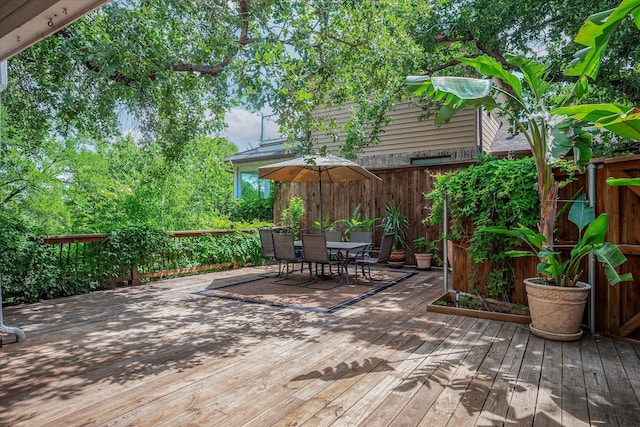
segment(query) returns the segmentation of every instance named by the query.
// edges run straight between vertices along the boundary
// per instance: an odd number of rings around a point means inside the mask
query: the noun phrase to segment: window
[[[451,156],[442,156],[438,157],[434,157],[420,158],[411,159],[411,164],[417,166],[430,165],[447,163],[451,162]]]
[[[269,196],[270,181],[268,180],[258,179],[258,171],[236,171],[236,178],[234,186],[234,198],[251,197],[258,197],[261,193],[265,198]]]

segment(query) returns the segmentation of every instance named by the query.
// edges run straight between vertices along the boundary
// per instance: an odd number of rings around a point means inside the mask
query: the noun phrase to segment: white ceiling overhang
[[[0,5],[0,62],[6,60],[39,41],[56,32],[104,4],[110,0],[1,0]]]

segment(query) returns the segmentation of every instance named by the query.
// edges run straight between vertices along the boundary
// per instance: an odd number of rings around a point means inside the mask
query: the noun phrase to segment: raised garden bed
[[[456,308],[456,290],[450,290],[449,292],[441,296],[427,306],[427,311],[458,315],[527,324],[531,323],[531,319],[528,313],[528,308],[520,304],[512,304],[487,298],[482,298],[476,295],[462,292],[459,292],[458,306]]]

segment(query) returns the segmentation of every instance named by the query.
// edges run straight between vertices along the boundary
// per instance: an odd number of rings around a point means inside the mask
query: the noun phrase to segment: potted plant
[[[408,76],[408,88],[416,94],[424,94],[435,102],[442,102],[435,119],[436,124],[448,120],[459,112],[470,107],[494,110],[508,118],[513,128],[527,139],[536,165],[538,195],[540,203],[540,212],[537,232],[523,226],[501,232],[512,233],[530,245],[531,253],[539,257],[537,282],[550,285],[545,291],[555,288],[566,289],[579,286],[575,269],[580,267],[574,262],[592,252],[604,266],[611,284],[631,279],[630,275],[618,276],[613,268],[626,260],[617,246],[604,243],[608,217],[600,216],[591,222],[568,259],[563,261],[554,247],[553,233],[556,218],[559,183],[553,172],[559,160],[571,152],[573,165],[584,167],[591,158],[591,135],[583,129],[591,123],[627,137],[640,136],[640,114],[637,109],[622,108],[608,104],[576,105],[587,93],[589,77],[595,79],[598,68],[598,63],[613,29],[630,13],[637,17],[640,0],[622,1],[617,8],[590,16],[575,40],[589,47],[576,53],[576,59],[569,67],[565,74],[578,77],[574,86],[554,86],[548,77],[548,67],[521,55],[508,55],[504,64],[487,55],[474,58],[457,58],[461,63],[469,65],[488,78],[472,78],[452,76]],[[568,332],[554,338],[577,339],[573,325]],[[559,104],[550,109],[547,102],[551,99],[559,100]],[[541,320],[531,322],[536,331]],[[564,99],[558,96],[563,88],[566,92]],[[581,221],[579,227],[584,227],[587,223]],[[529,296],[530,301],[537,298]]]
[[[418,238],[413,240],[415,251],[415,256],[418,270],[430,270],[432,262],[433,257],[439,248],[435,242],[428,241],[424,236]]]
[[[382,225],[385,230],[392,230],[396,233],[394,241],[393,248],[390,258],[389,265],[399,267],[403,265],[406,258],[406,243],[408,236],[409,225],[409,220],[407,216],[401,212],[398,205],[395,201],[391,201],[388,205],[385,206],[385,215],[382,221]]]
[[[505,227],[481,227],[481,232],[491,232],[504,234],[518,238],[527,245],[529,249],[507,251],[508,255],[516,257],[525,256],[536,256],[540,261],[537,267],[538,277],[525,280],[531,318],[530,330],[536,335],[548,339],[563,341],[577,340],[582,336],[580,325],[591,285],[578,280],[582,273],[582,260],[588,255],[593,254],[604,267],[606,276],[611,285],[624,281],[634,280],[629,272],[621,275],[614,269],[627,261],[618,246],[604,241],[608,223],[607,214],[602,214],[596,218],[593,207],[587,206],[586,198],[582,196],[573,202],[569,215],[570,221],[576,225],[580,231],[578,242],[570,251],[568,256],[565,260],[562,253],[549,245],[545,236],[523,225],[509,229]]]
[[[354,210],[350,219],[346,219],[337,221],[336,222],[343,225],[345,229],[345,233],[348,237],[351,232],[358,231],[371,231],[375,222],[378,218],[369,218],[368,216],[362,219],[362,213],[360,212],[361,204],[358,204]]]

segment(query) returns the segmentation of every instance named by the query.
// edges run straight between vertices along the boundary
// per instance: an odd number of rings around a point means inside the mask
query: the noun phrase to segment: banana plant
[[[611,36],[615,30],[627,16],[631,15],[637,28],[640,29],[640,0],[623,0],[616,8],[594,14],[588,17],[574,39],[576,43],[586,46],[574,54],[574,59],[565,72],[565,75],[578,77],[577,87],[581,87],[584,92],[587,87],[589,78],[595,80],[597,76],[601,60]],[[612,103],[602,104],[581,104],[562,107],[552,111],[553,114],[562,114],[570,118],[594,124],[597,127],[602,127],[622,137],[640,140],[640,108]]]
[[[563,259],[561,252],[550,249],[547,239],[542,234],[538,233],[523,225],[509,229],[505,227],[480,227],[480,231],[502,234],[518,238],[528,246],[529,250],[517,250],[507,251],[506,254],[513,257],[534,256],[540,259],[537,268],[538,275],[545,283],[550,285],[570,287],[575,285],[582,273],[582,259],[592,253],[603,266],[608,281],[611,286],[623,281],[634,281],[631,273],[620,274],[614,269],[624,263],[626,259],[617,245],[605,242],[608,223],[608,218],[606,214],[601,214],[596,219],[593,207],[587,205],[586,200],[583,196],[574,201],[568,217],[580,230],[580,235],[577,245],[570,251],[569,258]]]
[[[557,208],[558,183],[554,176],[553,163],[573,149],[574,159],[578,166],[585,166],[591,158],[591,137],[573,120],[557,116],[552,116],[545,103],[550,91],[550,83],[546,80],[547,72],[545,65],[529,59],[522,55],[508,55],[507,61],[515,71],[506,70],[501,63],[488,56],[483,56],[476,58],[458,58],[459,61],[472,67],[480,74],[488,78],[408,76],[406,80],[409,90],[418,95],[424,95],[442,104],[434,119],[436,124],[446,121],[462,110],[469,107],[478,108],[483,107],[489,111],[496,110],[499,114],[508,116],[515,129],[526,137],[536,164],[538,192],[540,203],[540,216],[539,231],[549,242],[553,242],[553,231]],[[574,91],[573,95],[565,99],[565,103],[571,102],[576,98],[584,95],[583,91]]]

